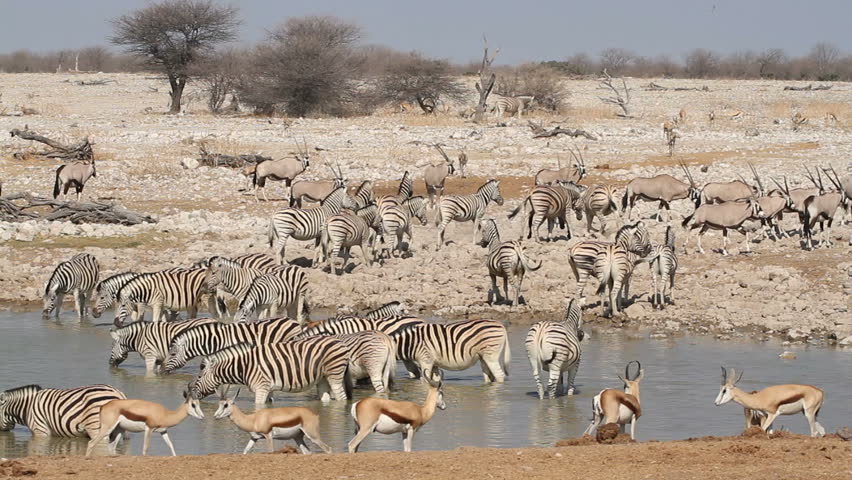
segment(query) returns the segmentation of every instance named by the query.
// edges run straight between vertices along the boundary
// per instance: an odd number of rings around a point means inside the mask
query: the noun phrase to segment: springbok
[[[404,452],[410,452],[415,432],[432,418],[437,408],[443,410],[447,407],[443,398],[442,383],[443,375],[439,369],[437,376],[432,372],[424,372],[429,386],[428,392],[423,403],[419,405],[413,402],[405,401],[398,401],[375,397],[367,397],[353,404],[351,408],[351,414],[359,430],[348,445],[349,454],[357,452],[359,446],[367,436],[374,432],[385,434],[401,433],[403,437]]]
[[[93,159],[89,162],[76,162],[69,164],[62,164],[56,171],[53,192],[53,198],[56,199],[60,194],[61,189],[63,198],[66,199],[69,189],[73,186],[76,192],[76,201],[79,202],[86,182],[91,178],[96,176],[95,160]]]
[[[159,404],[145,400],[131,399],[119,399],[113,400],[103,405],[100,410],[100,432],[88,442],[86,455],[90,456],[92,449],[121,424],[125,425],[128,421],[144,424],[144,438],[142,456],[147,454],[151,432],[154,431],[161,434],[163,439],[170,449],[172,456],[176,456],[174,448],[166,430],[177,425],[190,415],[198,419],[203,419],[204,415],[198,399],[192,398],[188,391],[183,391],[184,402],[177,410],[170,410]]]
[[[752,411],[751,418],[757,415],[761,417],[760,428],[766,432],[779,415],[792,415],[803,412],[810,426],[810,433],[812,437],[820,437],[825,435],[825,430],[816,419],[823,403],[824,397],[823,391],[816,387],[809,385],[788,384],[771,386],[754,393],[747,393],[736,386],[742,377],[742,371],[736,377],[736,369],[729,370],[722,366],[722,380],[719,394],[714,401],[717,406],[725,404],[732,400]],[[747,426],[751,425],[748,411],[747,414]]]
[[[227,398],[227,389],[221,389],[218,408],[214,415],[216,419],[230,418],[237,427],[250,434],[250,439],[242,454],[248,454],[258,440],[265,438],[270,452],[274,452],[273,439],[294,440],[303,454],[311,454],[310,449],[304,440],[305,436],[326,453],[332,453],[332,449],[320,439],[319,417],[315,412],[307,408],[299,407],[285,407],[260,409],[251,414],[245,413],[234,403],[240,392],[239,388],[233,398]]]
[[[640,392],[639,384],[645,374],[639,361],[630,361],[625,368],[625,377],[618,377],[624,383],[624,391],[613,389],[605,389],[593,398],[592,406],[593,412],[593,418],[592,422],[583,434],[592,435],[601,423],[614,423],[622,427],[622,431],[629,423],[631,440],[635,438],[635,429],[636,421],[641,417]],[[630,366],[634,362],[637,366],[636,376],[630,377]]]
[[[727,256],[728,230],[737,230],[744,234],[746,251],[750,253],[750,241],[748,231],[743,229],[743,224],[748,220],[754,218],[761,219],[765,218],[761,205],[752,195],[747,201],[726,202],[719,204],[705,204],[700,206],[690,215],[684,219],[682,223],[683,228],[689,226],[684,244],[684,253],[688,253],[687,248],[691,231],[700,227],[701,229],[698,235],[698,251],[703,254],[704,250],[701,245],[701,238],[708,229],[722,230],[723,236],[722,254]]]
[[[686,165],[681,161],[680,166],[690,184],[686,184],[670,175],[664,174],[649,178],[635,178],[627,184],[621,203],[623,214],[626,209],[626,218],[629,222],[632,217],[632,210],[637,199],[645,201],[659,201],[657,216],[658,221],[662,221],[662,209],[665,208],[670,217],[670,203],[674,201],[689,198],[698,206],[700,193]]]
[[[346,188],[349,179],[344,178],[340,165],[336,163],[337,170],[330,166],[329,167],[334,176],[333,180],[323,181],[300,180],[292,183],[289,195],[289,206],[301,208],[304,200],[308,200],[316,203],[320,202],[333,191],[339,188]]]
[[[468,163],[468,157],[465,151],[462,149],[458,157],[459,169],[461,178],[466,178],[465,169]]]
[[[439,165],[431,165],[426,168],[424,174],[424,182],[431,206],[434,207],[436,197],[440,198],[443,194],[446,177],[454,174],[455,170],[453,160],[449,158],[442,148],[440,144],[433,145],[441,154],[445,161]]]
[[[294,178],[305,171],[310,165],[310,157],[308,152],[307,145],[303,139],[304,147],[297,145],[298,151],[293,158],[286,158],[278,160],[270,160],[257,164],[252,175],[252,184],[254,188],[255,199],[259,202],[258,193],[258,188],[263,189],[263,196],[265,201],[268,201],[265,186],[267,180],[280,181],[284,181],[289,191]]]
[[[558,170],[542,169],[535,174],[535,185],[548,185],[558,181],[578,183],[586,176],[587,172],[585,162],[579,149],[575,146],[575,150],[568,150],[575,162],[574,167],[561,167],[561,161],[557,155]]]

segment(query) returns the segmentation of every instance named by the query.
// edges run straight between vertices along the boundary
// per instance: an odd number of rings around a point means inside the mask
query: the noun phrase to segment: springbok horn
[[[722,385],[724,385],[726,384],[727,376],[727,369],[723,366],[721,366],[722,374]]]
[[[734,382],[734,385],[736,385],[741,379],[744,373],[744,370],[741,370],[739,374]]]

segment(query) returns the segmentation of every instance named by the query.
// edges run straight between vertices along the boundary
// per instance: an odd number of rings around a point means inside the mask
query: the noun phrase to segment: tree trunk
[[[176,77],[170,75],[169,80],[171,88],[170,96],[171,100],[169,113],[175,114],[180,113],[181,107],[182,94],[186,83],[186,77]]]

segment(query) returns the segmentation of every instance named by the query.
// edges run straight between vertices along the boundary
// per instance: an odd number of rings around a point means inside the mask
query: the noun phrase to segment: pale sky
[[[497,64],[541,60],[561,60],[575,53],[585,52],[594,56],[607,47],[622,47],[644,56],[667,54],[680,61],[686,51],[700,47],[726,54],[737,51],[780,47],[792,55],[804,55],[816,42],[825,41],[833,44],[846,54],[852,52],[852,1],[848,0],[606,0],[477,1],[465,0],[316,0],[300,2],[281,0],[247,0],[231,3],[239,6],[242,18],[241,43],[250,44],[262,39],[266,31],[292,16],[332,14],[362,25],[365,32],[365,43],[380,44],[404,51],[416,50],[428,55],[463,63],[481,56],[481,35],[487,34],[490,44],[502,48]],[[0,54],[22,49],[42,52],[106,44],[112,28],[109,20],[148,3],[143,0],[0,0]]]

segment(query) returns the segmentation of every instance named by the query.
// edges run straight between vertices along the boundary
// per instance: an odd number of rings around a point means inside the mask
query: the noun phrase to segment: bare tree
[[[623,118],[631,118],[629,110],[629,103],[631,99],[630,94],[630,88],[626,85],[626,81],[622,77],[622,91],[612,84],[613,80],[605,68],[602,73],[603,76],[599,79],[600,86],[610,90],[613,92],[613,96],[609,97],[599,97],[602,102],[619,106],[622,110],[623,113],[617,115]]]
[[[407,101],[415,101],[420,108],[426,113],[433,113],[437,105],[444,99],[460,100],[465,97],[464,87],[451,74],[450,64],[445,60],[431,59],[416,53],[411,53],[406,57],[387,66],[385,73],[379,80],[378,88],[379,94],[383,100],[400,102]]]
[[[714,52],[704,49],[699,48],[694,50],[687,55],[685,63],[686,72],[692,77],[697,78],[704,78],[716,73],[719,63],[719,58]]]
[[[355,46],[361,37],[361,29],[356,25],[331,16],[309,16],[289,19],[285,24],[270,32],[269,37],[256,51],[252,61],[252,75],[239,89],[241,100],[262,110],[268,110],[277,104],[283,106],[289,115],[300,116],[315,113],[342,114],[353,101],[356,87],[354,81],[360,74],[361,57],[355,52]]]
[[[491,70],[491,65],[499,52],[499,48],[495,50],[493,54],[489,57],[487,39],[483,35],[484,47],[483,56],[479,70],[480,81],[476,83],[476,89],[479,94],[479,98],[474,115],[474,121],[479,124],[484,118],[487,99],[493,88],[496,81],[496,76]]]
[[[86,71],[104,71],[108,65],[108,63],[112,58],[112,54],[105,48],[101,46],[87,47],[79,51],[81,68]]]
[[[113,44],[125,47],[128,52],[146,59],[147,63],[161,68],[167,76],[171,87],[170,113],[179,113],[183,91],[190,76],[190,67],[205,54],[221,43],[234,40],[238,23],[236,7],[216,5],[212,0],[164,0],[120,17],[114,21],[114,34],[110,39]]]
[[[779,64],[786,61],[786,55],[783,49],[776,48],[772,48],[766,50],[758,55],[755,62],[759,65],[759,69],[758,73],[761,78],[768,77],[772,77],[776,76],[774,71]]]
[[[208,55],[196,64],[192,70],[193,75],[199,80],[207,94],[207,104],[212,113],[220,112],[228,96],[232,94],[232,103],[235,109],[238,104],[236,97],[236,90],[242,78],[245,67],[246,52],[232,49],[228,49]]]
[[[517,67],[500,69],[499,82],[496,92],[501,95],[508,96],[518,96],[525,95],[535,97],[535,105],[545,110],[557,112],[562,109],[564,100],[569,95],[562,82],[563,78],[557,70],[546,64],[540,64],[528,63]]]
[[[813,47],[808,57],[813,61],[817,71],[817,76],[819,80],[831,80],[830,75],[836,72],[831,71],[836,65],[840,57],[840,52],[834,45],[824,42],[820,42]]]
[[[600,68],[608,71],[616,75],[623,74],[626,68],[635,59],[635,55],[631,52],[625,49],[619,48],[610,48],[603,50],[600,54]]]

